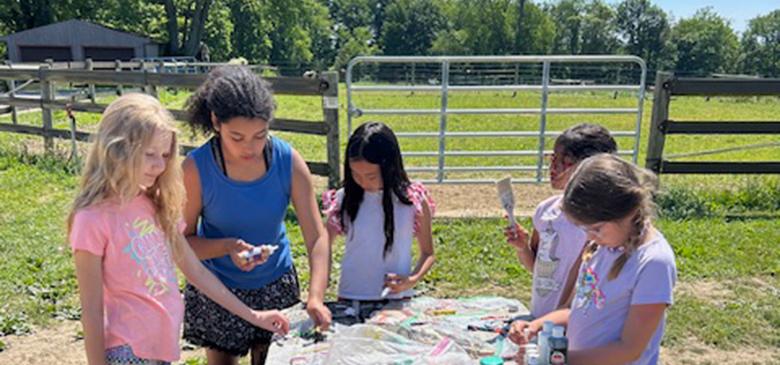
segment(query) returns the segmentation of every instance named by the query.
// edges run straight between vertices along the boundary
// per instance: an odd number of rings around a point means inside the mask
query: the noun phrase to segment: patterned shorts
[[[107,365],[170,365],[170,363],[165,361],[144,359],[137,357],[133,352],[132,348],[128,345],[113,347],[105,350],[105,360]]]
[[[256,327],[220,306],[187,282],[185,290],[185,312],[183,330],[183,338],[195,345],[212,349],[235,356],[245,356],[254,345],[270,344],[273,333]],[[249,307],[256,310],[279,310],[288,308],[300,302],[300,290],[297,274],[294,267],[278,279],[261,288],[248,290],[228,288],[235,296]]]

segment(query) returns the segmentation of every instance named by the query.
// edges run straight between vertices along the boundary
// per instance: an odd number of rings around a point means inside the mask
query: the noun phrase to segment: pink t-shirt
[[[582,253],[583,248],[587,242],[587,234],[580,228],[571,222],[561,210],[563,195],[556,195],[539,204],[533,218],[534,229],[539,235],[540,239],[534,266],[533,283],[533,292],[531,304],[531,313],[534,318],[539,318],[557,309],[568,277],[574,265]]]
[[[156,225],[155,206],[145,195],[141,195],[124,204],[106,202],[78,211],[75,216],[69,239],[73,251],[83,250],[102,257],[104,310],[104,340],[105,348],[127,345],[131,346],[135,355],[142,358],[173,362],[179,359],[179,340],[184,308],[171,253],[162,229]]]

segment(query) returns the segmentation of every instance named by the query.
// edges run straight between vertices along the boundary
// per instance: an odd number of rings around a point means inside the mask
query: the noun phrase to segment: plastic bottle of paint
[[[540,358],[540,365],[550,365],[550,354],[549,339],[552,335],[552,330],[554,326],[554,323],[550,321],[545,321],[543,325],[543,330],[538,336],[538,343]]]
[[[486,357],[481,359],[480,364],[481,365],[503,365],[505,361],[501,358],[496,356],[489,356],[491,357]]]
[[[526,365],[541,365],[540,357],[539,354],[533,354],[529,355],[527,362],[526,360]]]
[[[530,360],[530,357],[534,356],[539,357],[539,353],[537,345],[533,344],[527,344],[525,348],[524,361],[525,364],[528,364]]]
[[[553,330],[552,335],[549,340],[550,352],[550,365],[566,365],[568,362],[568,339],[564,335],[564,327],[560,326],[556,326]]]

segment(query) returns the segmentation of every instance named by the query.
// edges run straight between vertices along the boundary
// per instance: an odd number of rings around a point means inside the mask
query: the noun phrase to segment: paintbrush
[[[497,181],[496,183],[498,190],[498,194],[502,208],[506,211],[511,228],[512,226],[515,230],[516,225],[513,211],[515,203],[512,188],[511,181],[511,177],[506,177],[502,179]]]

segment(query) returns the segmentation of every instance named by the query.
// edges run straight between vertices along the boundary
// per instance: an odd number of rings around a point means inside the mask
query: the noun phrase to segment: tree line
[[[284,72],[295,73],[305,69],[343,69],[349,60],[358,55],[456,55],[623,54],[641,56],[652,70],[673,70],[684,74],[705,76],[714,73],[725,73],[780,77],[780,9],[771,10],[750,20],[745,31],[736,32],[728,18],[707,7],[686,18],[676,19],[649,0],[626,0],[612,5],[600,0],[561,0],[550,2],[523,0],[0,0],[0,33],[7,34],[74,18],[90,21],[162,41],[165,55],[196,55],[202,41],[209,47],[212,62],[242,57],[253,63],[279,65]]]

